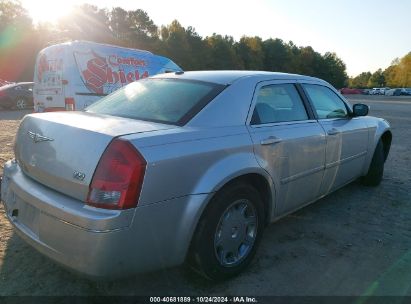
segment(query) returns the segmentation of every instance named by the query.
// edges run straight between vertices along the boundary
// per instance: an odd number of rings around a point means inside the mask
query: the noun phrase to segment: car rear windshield
[[[86,109],[87,112],[97,113],[155,122],[178,125],[184,125],[225,88],[225,85],[199,81],[176,79],[167,79],[156,78],[140,80],[132,83],[103,98]]]

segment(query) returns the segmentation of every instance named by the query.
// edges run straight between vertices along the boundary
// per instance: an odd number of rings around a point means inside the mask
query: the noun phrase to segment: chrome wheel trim
[[[234,202],[228,206],[221,216],[218,223],[214,238],[214,251],[219,264],[225,267],[232,267],[236,266],[246,259],[253,247],[257,236],[258,219],[256,209],[252,203],[246,199],[242,199]]]
[[[26,103],[25,99],[21,98],[17,99],[16,103],[16,107],[19,109],[25,109],[26,107]]]

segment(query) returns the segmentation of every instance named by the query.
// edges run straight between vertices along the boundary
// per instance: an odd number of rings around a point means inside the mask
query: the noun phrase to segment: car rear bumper
[[[46,256],[71,269],[91,277],[111,278],[159,269],[177,265],[183,262],[197,221],[200,214],[200,207],[206,198],[206,194],[187,196],[123,211],[113,210],[103,210],[88,206],[81,202],[45,187],[23,174],[16,162],[9,162],[5,165],[1,191],[1,196],[5,206],[6,216],[13,225],[17,234],[28,243]]]

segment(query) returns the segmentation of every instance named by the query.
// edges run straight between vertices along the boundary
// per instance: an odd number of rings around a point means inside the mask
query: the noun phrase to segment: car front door
[[[302,85],[311,103],[316,116],[326,134],[326,168],[320,195],[324,195],[333,190],[351,181],[356,178],[361,174],[367,153],[368,133],[367,126],[361,117],[351,117],[349,113],[349,108],[341,98],[329,87],[323,85],[304,83]]]
[[[271,176],[274,182],[276,191],[276,216],[284,214],[312,201],[318,197],[324,172],[325,148],[325,133],[319,123],[315,120],[307,102],[302,101],[301,92],[292,82],[271,81],[260,83],[256,88],[251,109],[248,127],[253,142],[255,154],[259,163]]]

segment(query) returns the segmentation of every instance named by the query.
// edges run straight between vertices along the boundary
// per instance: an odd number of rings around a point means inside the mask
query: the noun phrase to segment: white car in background
[[[372,95],[379,95],[379,88],[372,88],[374,89],[370,90],[369,94]]]

